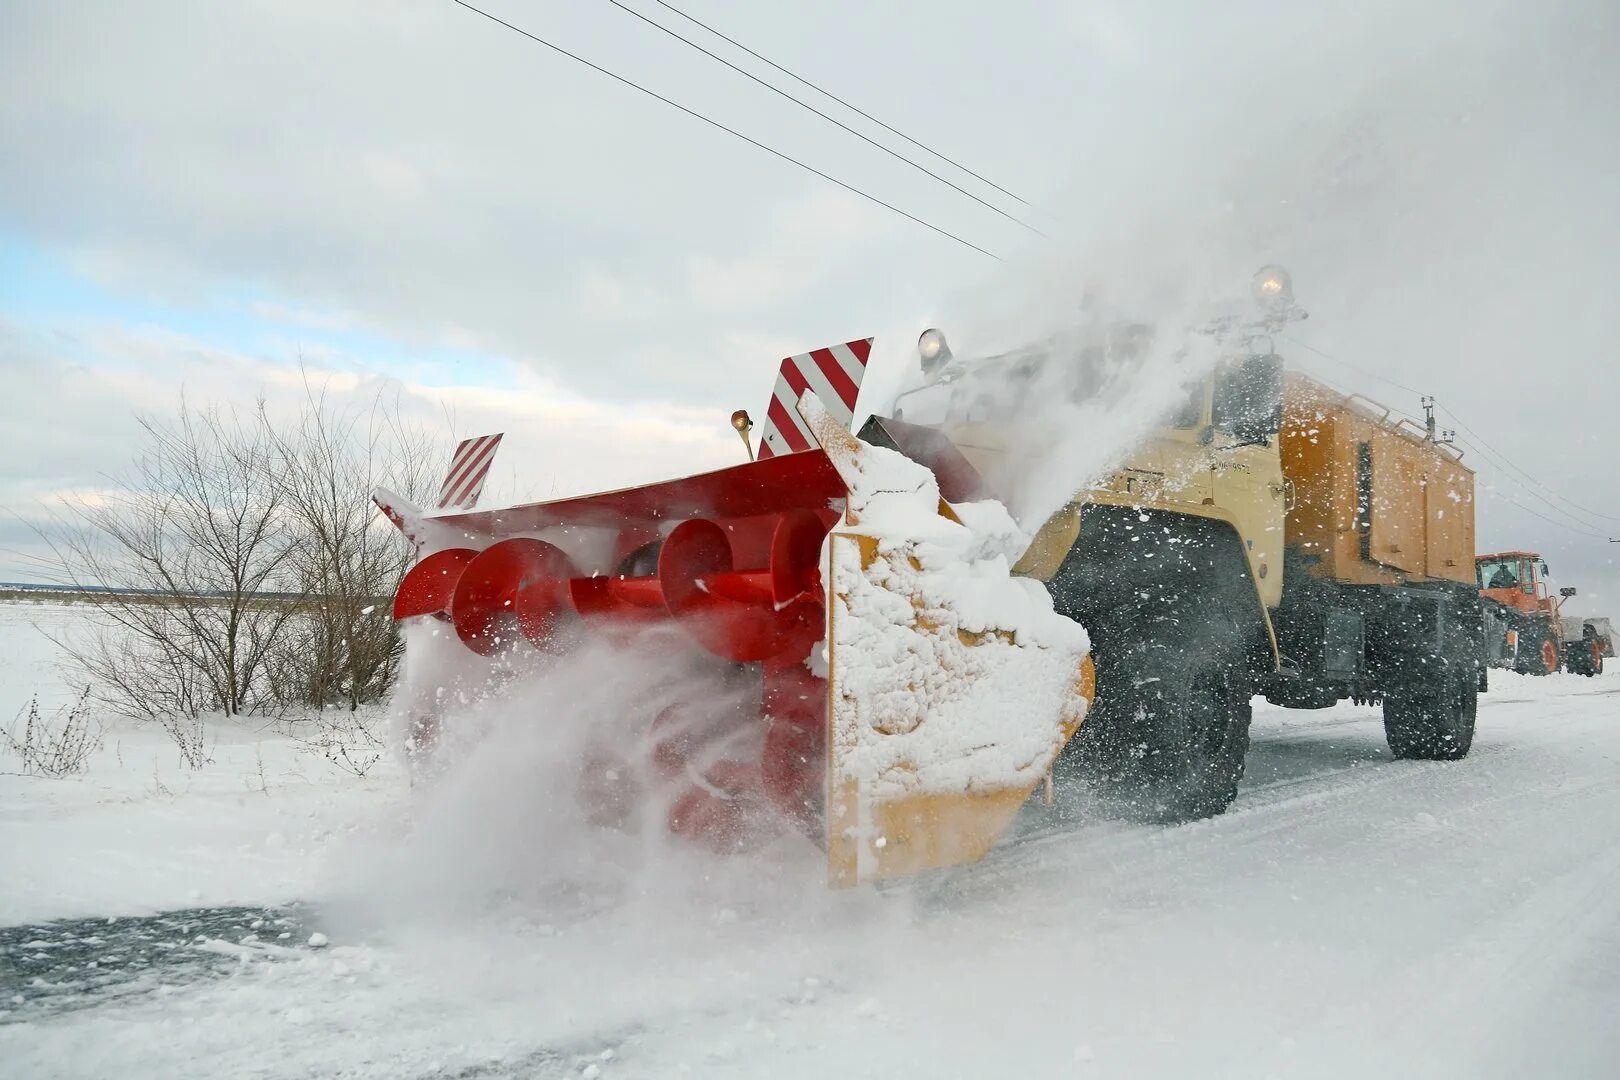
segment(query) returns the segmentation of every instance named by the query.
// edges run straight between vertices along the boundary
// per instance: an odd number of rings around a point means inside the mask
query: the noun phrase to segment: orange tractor
[[[1567,638],[1561,611],[1563,601],[1577,594],[1573,587],[1564,587],[1553,593],[1546,562],[1539,554],[1526,551],[1511,551],[1477,556],[1476,572],[1491,629],[1486,635],[1490,664],[1533,675],[1551,674],[1563,669],[1577,674],[1596,675],[1602,671],[1603,643],[1590,634]]]

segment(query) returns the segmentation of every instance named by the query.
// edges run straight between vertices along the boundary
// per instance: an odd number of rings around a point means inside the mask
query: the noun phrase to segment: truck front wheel
[[[1471,747],[1477,716],[1477,680],[1471,672],[1453,671],[1440,680],[1437,687],[1408,687],[1385,696],[1383,711],[1386,740],[1397,759],[1456,760],[1465,756]]]
[[[1548,675],[1556,673],[1560,667],[1560,658],[1557,644],[1551,637],[1543,638],[1541,646],[1541,653],[1540,657],[1542,670],[1538,673]]]
[[[1082,729],[1077,767],[1103,796],[1109,812],[1126,819],[1171,824],[1224,813],[1236,796],[1244,768],[1252,712],[1247,679],[1240,665],[1213,658],[1187,663],[1144,662],[1153,650],[1133,652],[1113,679],[1105,667],[1100,674],[1097,707]]]
[[[1577,641],[1566,643],[1563,668],[1573,674],[1594,677],[1602,673],[1603,667],[1603,656],[1600,642],[1588,634]]]

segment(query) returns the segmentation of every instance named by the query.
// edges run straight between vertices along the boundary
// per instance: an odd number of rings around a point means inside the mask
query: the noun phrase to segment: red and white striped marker
[[[818,448],[819,444],[797,413],[796,404],[804,390],[813,390],[828,412],[846,427],[852,427],[856,403],[873,342],[873,338],[865,338],[786,358],[782,362],[769,407],[757,457],[761,459]]]
[[[498,433],[463,440],[458,445],[440,491],[438,509],[471,508],[477,501],[504,433]]]

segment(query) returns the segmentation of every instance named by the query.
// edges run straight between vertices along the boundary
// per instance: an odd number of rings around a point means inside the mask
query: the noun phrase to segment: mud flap
[[[1042,584],[1010,574],[1010,559],[968,523],[1006,512],[986,503],[954,508],[941,500],[930,470],[893,451],[861,442],[829,417],[807,393],[799,409],[850,490],[842,525],[829,534],[824,556],[827,597],[828,731],[826,843],[829,885],[845,887],[978,860],[996,843],[1083,721],[1096,685],[1085,635],[1077,623],[1055,613]]]

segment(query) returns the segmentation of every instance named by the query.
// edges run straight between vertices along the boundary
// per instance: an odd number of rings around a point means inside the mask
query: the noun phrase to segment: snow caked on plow
[[[897,452],[862,442],[806,392],[798,410],[821,448],[773,456],[698,476],[580,498],[430,518],[381,493],[378,502],[421,552],[394,600],[394,618],[454,631],[407,634],[407,677],[398,707],[409,712],[415,757],[430,768],[455,769],[453,746],[482,701],[516,691],[586,649],[616,656],[633,680],[651,651],[700,674],[645,695],[642,712],[585,734],[573,796],[592,828],[661,832],[721,853],[745,853],[796,833],[825,851],[829,885],[848,886],[978,859],[994,844],[1085,718],[1094,683],[1085,630],[1055,612],[1043,585],[1010,572],[1027,540],[999,503],[945,503],[931,470]],[[556,711],[516,722],[564,726]]]

